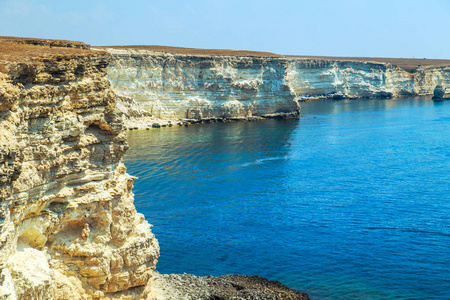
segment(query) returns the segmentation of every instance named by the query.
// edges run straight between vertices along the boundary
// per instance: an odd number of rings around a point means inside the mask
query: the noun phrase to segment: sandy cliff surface
[[[120,117],[116,108],[115,96],[106,77],[107,55],[86,50],[71,50],[65,46],[60,49],[55,45],[35,45],[18,41],[10,45],[0,44],[4,48],[12,49],[8,58],[1,61],[0,88],[0,299],[67,299],[114,298],[143,292],[132,288],[145,285],[152,274],[159,254],[159,245],[143,216],[136,212],[133,202],[132,186],[135,178],[127,174],[121,158],[127,148]]]
[[[425,95],[432,95],[434,89],[437,85],[450,86],[450,61],[441,60],[385,59],[330,58],[322,57],[288,57],[267,53],[196,49],[154,46],[102,47],[112,55],[112,60],[108,68],[108,78],[111,82],[112,88],[121,98],[118,105],[130,119],[125,121],[128,125],[145,127],[154,122],[168,121],[175,122],[181,119],[241,118],[298,112],[300,108],[299,102],[322,98],[380,98]]]

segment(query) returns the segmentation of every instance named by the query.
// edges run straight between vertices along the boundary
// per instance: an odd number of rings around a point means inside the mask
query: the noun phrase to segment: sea
[[[450,299],[450,101],[438,102],[423,98],[404,98],[400,99],[346,100],[319,100],[302,104],[301,119],[206,124],[127,132],[130,149],[124,158],[128,173],[138,177],[134,184],[135,204],[138,211],[144,214],[160,244],[161,255],[156,269],[161,273],[189,273],[201,276],[233,274],[259,275],[307,293],[314,299]]]

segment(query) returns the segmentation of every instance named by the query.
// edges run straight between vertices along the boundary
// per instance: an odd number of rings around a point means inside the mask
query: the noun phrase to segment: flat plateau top
[[[280,55],[276,53],[241,50],[215,49],[205,49],[148,45],[133,45],[129,46],[101,46],[95,48],[103,48],[146,50],[177,54],[196,55],[219,56],[243,56],[266,57],[275,57],[291,59],[323,60],[342,61],[353,61],[383,63],[389,63],[410,72],[415,71],[419,66],[428,67],[450,66],[450,60],[438,59],[392,58],[354,57],[335,57],[313,56]],[[0,61],[25,62],[29,62],[41,58],[48,58],[56,56],[62,57],[76,55],[89,55],[95,52],[90,49],[90,45],[81,42],[60,40],[14,37],[4,37],[0,36]]]
[[[38,58],[48,58],[56,56],[65,57],[63,56],[82,55],[88,55],[94,53],[94,52],[90,50],[90,46],[85,43],[61,40],[39,39],[31,38],[9,37],[0,36],[0,62],[31,62]]]
[[[269,57],[284,57],[283,55],[267,52],[240,50],[218,49],[205,49],[195,48],[173,47],[168,46],[146,45],[131,45],[129,46],[100,46],[94,48],[99,48],[103,49],[107,48],[120,49],[148,50],[176,54],[196,55],[217,56],[246,56]]]
[[[410,72],[415,70],[420,66],[426,67],[431,66],[450,66],[450,60],[440,59],[433,59],[399,58],[385,58],[363,57],[338,57],[316,56],[283,55],[267,52],[240,50],[216,49],[206,49],[192,48],[176,47],[152,45],[130,45],[128,46],[100,46],[95,48],[107,49],[105,48],[122,49],[147,50],[176,54],[196,55],[217,56],[245,56],[268,57],[284,57],[288,59],[326,60],[339,61],[355,61],[381,63],[389,63]]]

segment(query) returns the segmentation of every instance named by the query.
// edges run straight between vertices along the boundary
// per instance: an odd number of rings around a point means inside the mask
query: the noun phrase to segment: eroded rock
[[[434,90],[433,93],[433,99],[443,99],[443,98],[445,94],[445,90],[442,85],[437,85]]]
[[[109,56],[104,54],[94,54],[87,56],[74,56],[60,60],[48,59],[31,63],[21,63],[11,62],[8,66],[9,73],[0,73],[0,294],[3,299],[72,299],[117,298],[142,299],[139,288],[144,288],[152,274],[159,255],[158,243],[143,216],[137,213],[133,203],[132,189],[135,178],[127,174],[121,158],[128,147],[123,133],[121,115],[116,106],[116,95],[111,91],[109,82],[106,78],[105,66]]]

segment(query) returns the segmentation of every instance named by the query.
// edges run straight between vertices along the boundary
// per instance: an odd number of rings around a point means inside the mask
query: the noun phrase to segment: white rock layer
[[[336,94],[351,98],[382,97],[380,98],[422,95],[431,95],[435,86],[439,84],[450,87],[450,67],[420,67],[412,73],[386,63],[311,59],[300,59],[273,57],[211,56],[171,54],[146,50],[124,49],[107,49],[112,55],[112,60],[108,68],[108,78],[112,84],[112,89],[119,95],[136,102],[135,109],[143,109],[156,119],[175,120],[182,118],[192,119],[259,116],[283,112],[283,113],[299,111],[299,101],[323,97],[331,97]]]
[[[286,69],[289,84],[297,96],[302,97],[307,97],[333,94],[339,92],[348,97],[364,98],[379,97],[394,97],[424,95],[431,95],[436,85],[441,84],[450,86],[450,66],[444,67],[419,67],[415,72],[411,73],[392,65],[383,63],[352,61],[340,61],[309,59],[291,59],[287,71]]]
[[[135,100],[144,109],[153,116],[160,119],[176,119],[183,118],[192,119],[260,116],[269,114],[298,111],[298,106],[294,94],[291,90],[286,75],[287,60],[283,59],[271,58],[225,56],[216,57],[163,54],[142,50],[119,50],[111,49],[112,60],[108,68],[108,78],[111,82],[112,88],[118,95]]]

